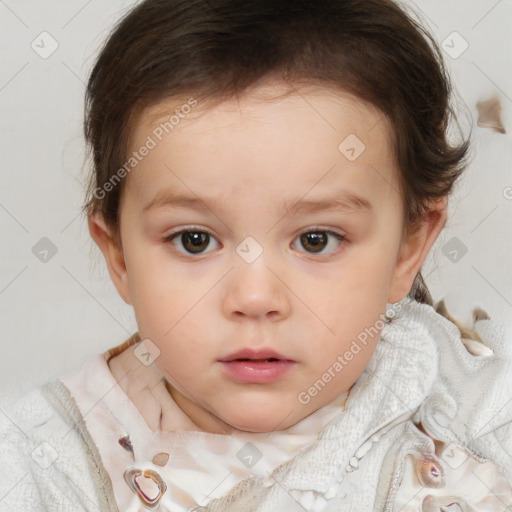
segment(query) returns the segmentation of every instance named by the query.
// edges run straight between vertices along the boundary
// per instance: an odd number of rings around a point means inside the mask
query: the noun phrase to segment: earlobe
[[[91,236],[100,249],[105,259],[110,276],[117,290],[121,297],[126,303],[131,304],[131,300],[128,280],[128,276],[123,253],[120,241],[116,241],[101,215],[97,213],[89,216],[88,221],[89,232]]]
[[[446,198],[441,198],[431,203],[426,217],[422,223],[414,232],[410,233],[402,243],[397,264],[395,270],[388,300],[389,303],[395,303],[401,300],[408,294],[412,287],[414,280],[429,252],[431,248],[445,224],[447,219],[447,209]]]

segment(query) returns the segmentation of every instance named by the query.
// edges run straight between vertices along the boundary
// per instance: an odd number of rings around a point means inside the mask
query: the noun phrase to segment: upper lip
[[[247,359],[260,360],[273,358],[283,360],[291,360],[275,351],[271,349],[256,349],[246,348],[231,354],[219,360],[219,361],[223,362],[230,361],[238,359]]]

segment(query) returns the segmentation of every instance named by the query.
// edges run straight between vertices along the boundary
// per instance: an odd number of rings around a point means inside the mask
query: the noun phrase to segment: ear
[[[117,241],[107,226],[101,214],[92,214],[88,219],[89,233],[102,252],[106,262],[110,276],[117,290],[121,297],[126,303],[131,304],[131,300],[128,280],[128,276],[125,263],[120,238]]]
[[[402,242],[397,263],[392,282],[388,302],[393,303],[400,301],[408,294],[412,287],[414,280],[431,248],[445,224],[447,219],[447,203],[446,198],[441,198],[430,203],[428,215],[417,228],[413,232],[408,234]]]

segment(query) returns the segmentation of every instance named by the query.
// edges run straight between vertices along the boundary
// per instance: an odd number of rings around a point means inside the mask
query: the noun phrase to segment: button
[[[153,457],[152,462],[154,464],[162,467],[166,465],[169,459],[169,454],[164,452],[162,452],[157,454]]]

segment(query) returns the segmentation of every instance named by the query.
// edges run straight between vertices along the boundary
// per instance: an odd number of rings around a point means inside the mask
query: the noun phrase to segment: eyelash
[[[206,234],[216,240],[214,235],[202,228],[192,226],[169,234],[163,238],[164,243],[171,243],[176,238],[185,233],[197,233]],[[301,235],[312,233],[323,233],[331,235],[341,243],[348,242],[345,236],[327,229],[315,228],[317,229],[311,229],[300,232],[294,240],[300,240]],[[320,258],[332,255],[338,251],[336,249],[328,253],[317,253],[305,251],[306,254],[319,256]],[[194,253],[177,251],[184,256],[200,256],[206,254],[211,251],[206,252]]]

